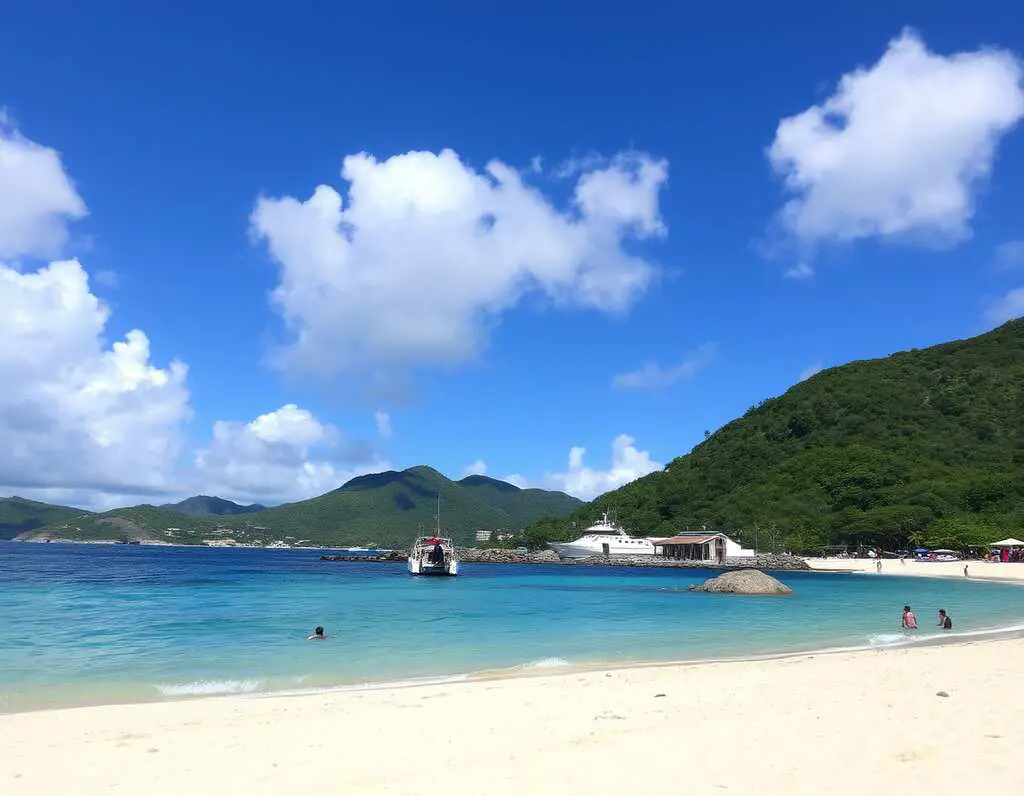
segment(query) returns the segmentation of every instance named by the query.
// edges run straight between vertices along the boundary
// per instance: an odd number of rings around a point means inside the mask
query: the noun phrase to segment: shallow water
[[[480,671],[746,656],[851,647],[891,646],[938,637],[935,615],[940,606],[951,613],[957,634],[1024,626],[1024,588],[1011,584],[847,574],[778,573],[796,593],[783,598],[747,598],[687,592],[685,587],[715,574],[705,570],[643,569],[573,566],[465,565],[459,578],[411,578],[400,564],[321,562],[317,551],[0,543],[0,712],[58,705],[150,700],[210,694],[267,692],[462,675]],[[901,606],[913,605],[923,631],[912,637],[899,630]],[[305,638],[317,623],[325,626],[330,639],[313,644]]]

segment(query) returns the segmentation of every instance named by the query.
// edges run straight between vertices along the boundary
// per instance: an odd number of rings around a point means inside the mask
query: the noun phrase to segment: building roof
[[[721,534],[716,533],[714,534],[693,534],[679,535],[667,538],[657,539],[651,541],[656,545],[704,544],[724,536]]]

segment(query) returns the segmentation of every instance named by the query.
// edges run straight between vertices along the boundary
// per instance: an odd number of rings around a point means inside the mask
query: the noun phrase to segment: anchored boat
[[[435,535],[417,537],[412,546],[408,558],[408,570],[411,575],[426,575],[457,576],[459,567],[454,544],[452,539],[442,536],[439,517],[440,509],[440,500],[438,496],[437,509],[435,517]]]

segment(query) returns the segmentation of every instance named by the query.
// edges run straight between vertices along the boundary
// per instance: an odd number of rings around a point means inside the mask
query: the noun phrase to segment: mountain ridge
[[[581,500],[560,492],[524,489],[490,478],[454,481],[427,465],[418,465],[399,471],[393,470],[359,476],[318,497],[258,510],[217,515],[184,513],[170,506],[143,505],[121,508],[85,517],[77,511],[74,522],[60,521],[22,532],[21,538],[63,538],[75,540],[135,539],[191,544],[230,539],[240,543],[262,544],[280,540],[290,544],[335,545],[377,544],[404,547],[419,530],[434,527],[437,496],[441,499],[441,526],[462,545],[474,542],[476,529],[518,531],[546,516],[560,516],[582,505]],[[203,498],[245,508],[225,499],[197,496]]]

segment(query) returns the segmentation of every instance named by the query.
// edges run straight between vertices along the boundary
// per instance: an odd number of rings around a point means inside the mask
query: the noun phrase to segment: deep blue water
[[[786,598],[743,598],[686,592],[686,586],[712,576],[711,571],[570,566],[465,565],[459,578],[412,578],[400,564],[321,562],[317,551],[0,543],[0,712],[49,705],[147,700],[198,694],[275,691],[424,678],[526,667],[731,657],[840,647],[887,646],[910,641],[898,628],[902,604],[912,604],[923,628],[916,641],[933,635],[937,608],[949,610],[958,633],[1024,625],[1024,588],[1011,584],[819,573],[778,574],[796,593]],[[317,643],[305,638],[317,624],[325,626],[330,639]]]

